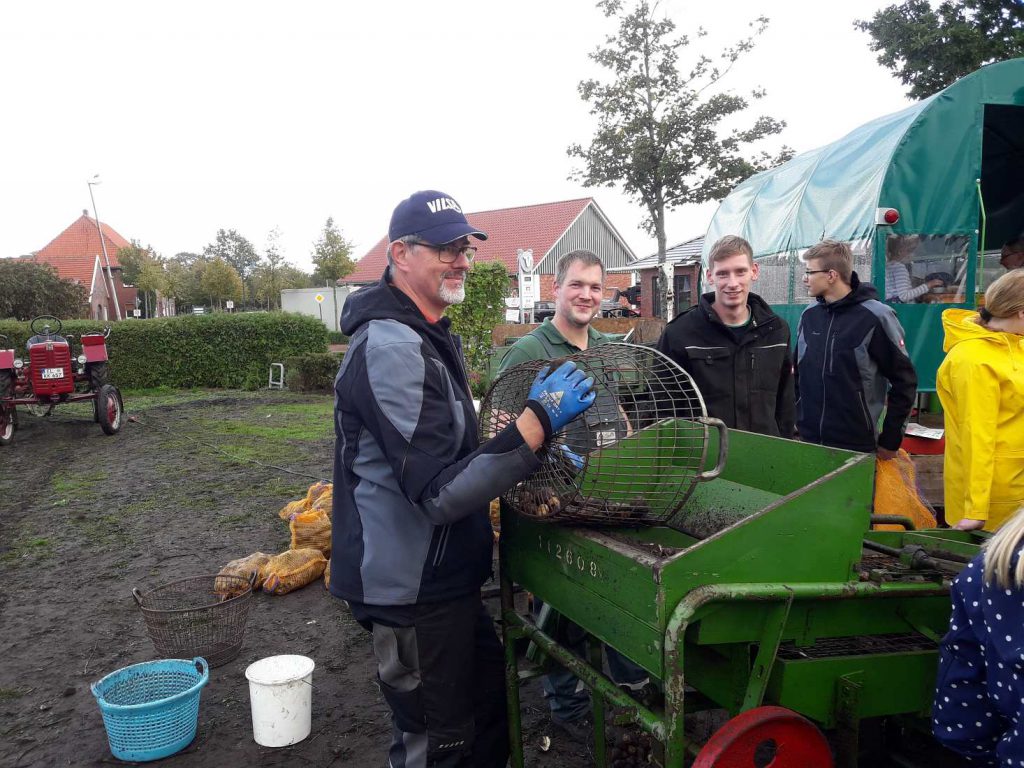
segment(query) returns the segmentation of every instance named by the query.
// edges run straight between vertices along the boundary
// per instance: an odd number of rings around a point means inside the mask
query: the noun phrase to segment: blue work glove
[[[549,373],[550,367],[544,368],[537,376],[529,392],[526,407],[533,411],[540,421],[544,430],[546,440],[590,407],[596,399],[596,394],[593,390],[594,380],[590,378],[571,361],[567,361],[553,372]]]

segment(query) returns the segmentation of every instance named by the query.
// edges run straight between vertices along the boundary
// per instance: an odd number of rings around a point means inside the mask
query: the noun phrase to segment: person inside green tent
[[[1000,254],[1000,263],[1004,269],[1009,270],[1024,267],[1024,235],[1014,238],[1003,245]]]
[[[920,301],[934,288],[946,285],[942,279],[934,277],[914,286],[909,263],[920,242],[920,237],[916,235],[892,236],[887,239],[886,248],[885,295],[887,302],[911,303]]]

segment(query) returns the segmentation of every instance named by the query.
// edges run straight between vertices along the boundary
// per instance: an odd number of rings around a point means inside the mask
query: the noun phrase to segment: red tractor
[[[7,445],[12,439],[17,423],[16,406],[26,406],[35,412],[48,415],[57,404],[92,400],[94,404],[94,418],[106,434],[111,435],[119,431],[123,417],[123,403],[119,390],[110,383],[106,339],[110,332],[83,334],[80,339],[81,354],[73,358],[71,344],[73,336],[61,336],[62,322],[54,316],[44,315],[32,320],[30,327],[33,334],[27,344],[28,361],[16,356],[8,337],[0,334],[0,445]]]

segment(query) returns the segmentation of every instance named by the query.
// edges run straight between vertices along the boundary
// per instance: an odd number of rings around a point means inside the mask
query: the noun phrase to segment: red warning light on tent
[[[900,218],[899,212],[893,208],[876,208],[876,225],[892,226],[898,222]]]

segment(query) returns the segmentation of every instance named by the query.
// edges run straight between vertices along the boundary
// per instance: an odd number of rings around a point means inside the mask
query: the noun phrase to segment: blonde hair
[[[1013,516],[1006,521],[984,546],[984,578],[987,585],[994,581],[1003,588],[1024,587],[1024,557],[1020,557],[1011,575],[1012,558],[1024,539],[1024,507],[1021,507]]]
[[[1024,269],[1017,268],[1009,271],[993,282],[986,291],[984,311],[980,312],[980,324],[986,326],[992,318],[1005,318],[1012,317],[1024,309]]]
[[[726,235],[714,243],[709,253],[709,267],[716,262],[738,254],[746,255],[753,265],[753,251],[749,242],[745,239],[739,236],[733,235]]]

